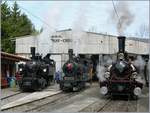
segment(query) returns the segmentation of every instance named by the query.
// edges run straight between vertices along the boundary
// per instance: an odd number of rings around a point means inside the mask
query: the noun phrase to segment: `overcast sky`
[[[36,29],[40,29],[42,27],[52,29],[56,29],[58,30],[72,28],[76,25],[78,25],[84,30],[90,30],[101,33],[106,33],[114,35],[118,35],[116,27],[116,25],[112,20],[111,16],[110,16],[114,10],[113,6],[112,1],[62,1],[20,1],[16,2],[18,3],[21,9],[21,11],[26,13],[31,20],[34,25],[35,25]],[[129,24],[124,31],[124,34],[128,36],[135,36],[136,32],[138,32],[140,26],[143,25],[149,25],[149,1],[128,1],[128,9],[133,16],[134,16],[133,20],[134,21]],[[10,6],[14,3],[10,1],[8,3]],[[114,1],[116,8],[118,2]],[[48,25],[44,24],[47,23]],[[116,11],[119,12],[119,10]]]

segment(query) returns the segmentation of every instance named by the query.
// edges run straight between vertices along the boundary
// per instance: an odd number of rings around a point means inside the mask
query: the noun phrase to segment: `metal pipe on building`
[[[35,47],[31,47],[30,49],[32,57],[31,58],[31,59],[35,59]]]
[[[69,49],[68,52],[69,56],[69,60],[72,60],[73,58],[73,49]]]
[[[121,53],[125,53],[125,41],[126,37],[124,36],[120,36],[116,37],[118,38],[118,45],[119,51],[117,52]]]

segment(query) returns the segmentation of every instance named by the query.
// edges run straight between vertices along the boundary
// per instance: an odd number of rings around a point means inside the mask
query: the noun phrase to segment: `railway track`
[[[112,100],[108,103],[106,104],[108,105],[106,105],[102,108],[97,111],[98,112],[136,112],[137,111],[136,104],[137,106],[136,101],[134,102],[133,102],[129,100],[130,101],[120,100],[114,101],[116,100]]]
[[[60,93],[53,95],[40,99],[30,102],[20,105],[12,107],[7,109],[1,110],[2,111],[19,111],[24,112],[37,111],[42,110],[47,104],[54,105],[63,101],[69,99],[74,96],[82,92],[71,92],[73,93],[69,92],[71,93],[60,92]]]
[[[6,99],[12,98],[18,95],[23,94],[34,93],[32,92],[27,92],[29,93],[25,92],[23,92],[19,91],[15,93],[1,98],[1,102],[2,101]],[[56,89],[44,89],[46,90],[42,90],[45,91],[52,91]]]
[[[22,99],[27,97],[26,95],[26,97],[20,98],[22,101],[26,101],[22,103],[21,102],[18,98],[19,102],[15,102],[9,103],[3,106],[2,105],[1,111],[24,111],[26,108],[26,106],[28,110],[31,105],[32,106],[31,104],[34,104],[36,101],[38,103],[43,102],[41,101],[45,99],[56,95],[60,93],[58,91],[58,93],[50,95],[51,96],[48,96],[40,98],[34,99],[36,97],[31,96],[33,97],[28,96],[29,97],[29,98],[26,99],[28,100],[24,99]],[[35,93],[37,93],[38,96],[38,93],[38,92],[35,92],[30,94],[33,95]],[[12,103],[17,104],[13,106]],[[40,93],[39,96],[40,97],[41,92],[39,92]],[[29,107],[27,107],[28,105]],[[33,101],[32,99],[33,98]]]
[[[43,99],[41,104],[36,104],[35,102],[35,106],[30,109],[25,110],[25,112],[42,112],[40,111],[45,112],[45,108],[53,107],[52,108],[55,106],[58,106],[60,104],[65,103],[71,99],[73,97],[78,96],[78,94],[82,93],[88,89],[89,87],[88,85],[86,88],[78,92],[63,92],[58,95],[53,97],[54,98],[50,98],[48,99],[47,97],[45,101],[43,101]]]
[[[30,112],[41,111],[45,109],[45,106],[50,105],[48,106],[53,106],[59,103],[72,97],[76,95],[78,93],[71,93],[67,94],[63,93],[59,95],[56,96],[58,97],[53,97],[53,100],[52,98],[50,99],[46,99],[46,101],[43,101],[42,104],[37,104],[34,106],[31,107],[33,108],[25,110],[25,112]]]
[[[106,98],[103,100],[99,100],[95,102],[81,110],[79,111],[82,112],[136,112],[137,110],[137,100],[131,100],[128,98],[120,98],[116,99],[110,98]]]
[[[17,95],[21,93],[22,92],[17,92],[11,95],[6,96],[1,98],[1,101],[5,99],[7,99]]]
[[[5,105],[6,104],[14,101],[18,99],[19,98],[21,98],[29,94],[30,93],[27,93],[23,92],[25,93],[21,92],[17,92],[15,93],[1,98],[1,105]]]
[[[99,111],[106,106],[107,106],[107,104],[112,100],[108,98],[109,99],[99,101],[99,100],[91,104],[79,111],[80,112],[98,112]]]
[[[70,92],[64,93],[66,92],[61,92],[57,94],[50,96],[34,101],[18,106],[8,109],[3,110],[3,111],[7,111],[16,112],[14,111],[20,112],[18,111],[25,112],[53,112],[62,111],[66,112],[70,111],[75,112],[137,112],[138,110],[138,104],[140,105],[139,100],[141,101],[140,102],[143,101],[141,97],[141,99],[137,100],[133,100],[128,98],[119,96],[120,97],[111,98],[106,96],[102,97],[100,97],[100,96],[97,89],[99,87],[95,86],[97,87],[91,87],[87,89],[87,88],[82,91],[78,92]],[[48,91],[50,90],[52,89],[48,89]],[[93,93],[94,92],[96,93]]]
[[[84,92],[80,92],[66,93],[63,92],[56,94],[52,96],[47,97],[42,99],[31,102],[20,106],[17,106],[13,108],[5,110],[3,111],[14,111],[31,112],[38,112],[53,111],[57,111],[57,107],[59,112],[59,106],[61,111],[62,110],[66,111],[70,110],[70,105],[72,106],[74,102],[72,101],[74,100],[78,100],[74,103],[80,103],[81,105],[82,106],[78,107],[80,105],[75,106],[78,108],[76,110],[80,112],[115,112],[135,112],[137,109],[137,102],[136,100],[124,99],[115,99],[108,97],[101,98],[96,100],[89,104],[83,106],[85,107],[83,109],[82,102],[86,103],[85,99],[86,100],[89,100],[85,98],[83,100],[83,95],[82,94],[80,94]],[[62,106],[61,108],[61,104],[63,106],[65,103],[66,105],[65,109]],[[68,102],[71,104],[67,104]],[[82,99],[80,99],[81,97]]]

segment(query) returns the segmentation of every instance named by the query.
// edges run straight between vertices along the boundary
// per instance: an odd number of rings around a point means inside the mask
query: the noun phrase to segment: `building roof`
[[[134,37],[130,37],[127,39],[138,41],[148,43],[150,42],[150,39],[146,38],[140,38]]]
[[[150,42],[150,39],[148,38],[132,37],[127,37],[128,40],[132,40],[137,41],[148,43]],[[90,34],[102,35],[106,36],[117,37],[116,35],[113,35],[105,33],[100,33],[87,31],[83,31]],[[55,32],[61,32],[72,31],[72,29],[70,28],[68,29],[58,30]],[[25,35],[27,36],[16,37],[16,39],[19,39],[27,37],[32,37],[32,36],[36,37],[36,35]]]
[[[148,38],[132,37],[127,37],[128,40],[132,40],[137,41],[148,43],[150,42],[150,39]],[[87,31],[83,31],[90,34],[102,35],[106,36],[117,37],[116,35],[113,35],[105,33],[100,33]],[[68,28],[70,29],[59,30],[55,32],[63,32],[68,31],[72,31],[72,29]]]
[[[1,52],[1,59],[4,59],[13,61],[17,62],[22,61],[29,61],[31,59],[24,58],[20,56],[8,53],[4,52]]]

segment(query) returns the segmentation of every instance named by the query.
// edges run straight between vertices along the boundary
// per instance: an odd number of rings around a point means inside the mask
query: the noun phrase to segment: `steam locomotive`
[[[135,97],[137,98],[141,93],[141,91],[143,86],[143,82],[137,77],[139,77],[135,66],[127,60],[128,56],[126,52],[125,51],[125,38],[127,38],[123,36],[119,36],[118,39],[118,46],[119,50],[117,54],[117,61],[113,63],[106,69],[106,71],[103,76],[104,76],[105,80],[104,81],[100,81],[100,90],[102,95],[130,95],[131,97]]]
[[[30,61],[29,61],[24,64],[19,64],[19,73],[22,77],[22,78],[19,82],[19,86],[22,91],[35,90],[33,91],[41,90],[47,86],[49,86],[51,81],[53,80],[53,78],[55,71],[55,61],[51,59],[50,58],[50,54],[47,54],[43,59],[42,56],[37,53],[36,55],[35,52],[35,47],[31,47],[31,52],[32,56]]]
[[[85,83],[90,80],[90,75],[89,71],[91,67],[90,68],[91,63],[90,60],[84,58],[74,57],[73,56],[73,51],[74,50],[70,49],[68,51],[69,56],[69,60],[64,64],[62,68],[64,76],[63,74],[63,76],[62,80],[60,82],[60,89],[64,91],[78,91],[84,88],[85,87]]]

